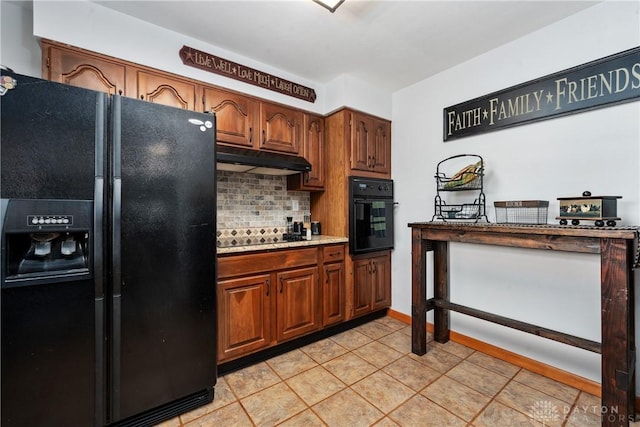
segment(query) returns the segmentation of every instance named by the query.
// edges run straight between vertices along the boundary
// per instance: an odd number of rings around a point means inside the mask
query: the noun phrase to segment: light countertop
[[[300,247],[324,245],[330,244],[347,243],[349,238],[345,237],[341,237],[321,235],[315,235],[311,240],[295,241],[286,241],[275,243],[270,243],[250,245],[244,245],[221,247],[217,247],[217,254],[220,255],[242,253],[278,249],[283,249]]]

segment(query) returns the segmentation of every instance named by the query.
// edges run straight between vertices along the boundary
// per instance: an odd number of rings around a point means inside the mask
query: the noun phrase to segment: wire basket
[[[538,200],[528,200],[526,201],[495,201],[494,205],[496,212],[496,223],[502,223],[537,224],[546,224],[548,215],[548,201]]]

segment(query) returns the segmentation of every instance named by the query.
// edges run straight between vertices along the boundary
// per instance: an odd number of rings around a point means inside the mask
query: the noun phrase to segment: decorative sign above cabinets
[[[187,46],[183,46],[179,52],[180,57],[184,65],[190,66],[214,73],[250,84],[297,98],[313,103],[316,99],[316,94],[314,89],[304,86],[255,69],[245,66]]]
[[[449,107],[444,109],[444,141],[465,137],[513,126],[525,124],[588,110],[610,106],[640,98],[640,46],[578,66]]]

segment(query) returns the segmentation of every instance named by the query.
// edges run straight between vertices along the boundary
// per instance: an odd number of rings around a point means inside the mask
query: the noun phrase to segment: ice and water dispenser
[[[47,283],[90,278],[92,273],[91,261],[93,210],[93,202],[84,200],[52,200],[2,199],[0,207],[2,215],[2,288],[40,283]]]

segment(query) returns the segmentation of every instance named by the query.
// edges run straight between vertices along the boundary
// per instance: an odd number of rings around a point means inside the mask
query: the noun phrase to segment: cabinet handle
[[[251,126],[249,130],[250,131],[249,136],[249,142],[252,143],[253,135],[253,129]]]
[[[263,144],[266,143],[266,133],[264,129],[263,128],[262,133]]]
[[[372,169],[375,168],[375,156],[372,156],[371,159],[371,166],[370,166]]]
[[[267,289],[266,296],[269,296],[270,294],[270,281],[268,278],[266,281]]]
[[[283,279],[281,276],[280,281],[280,293],[284,292],[283,291]]]
[[[377,272],[376,262],[374,261],[372,261],[372,274],[376,274]]]

